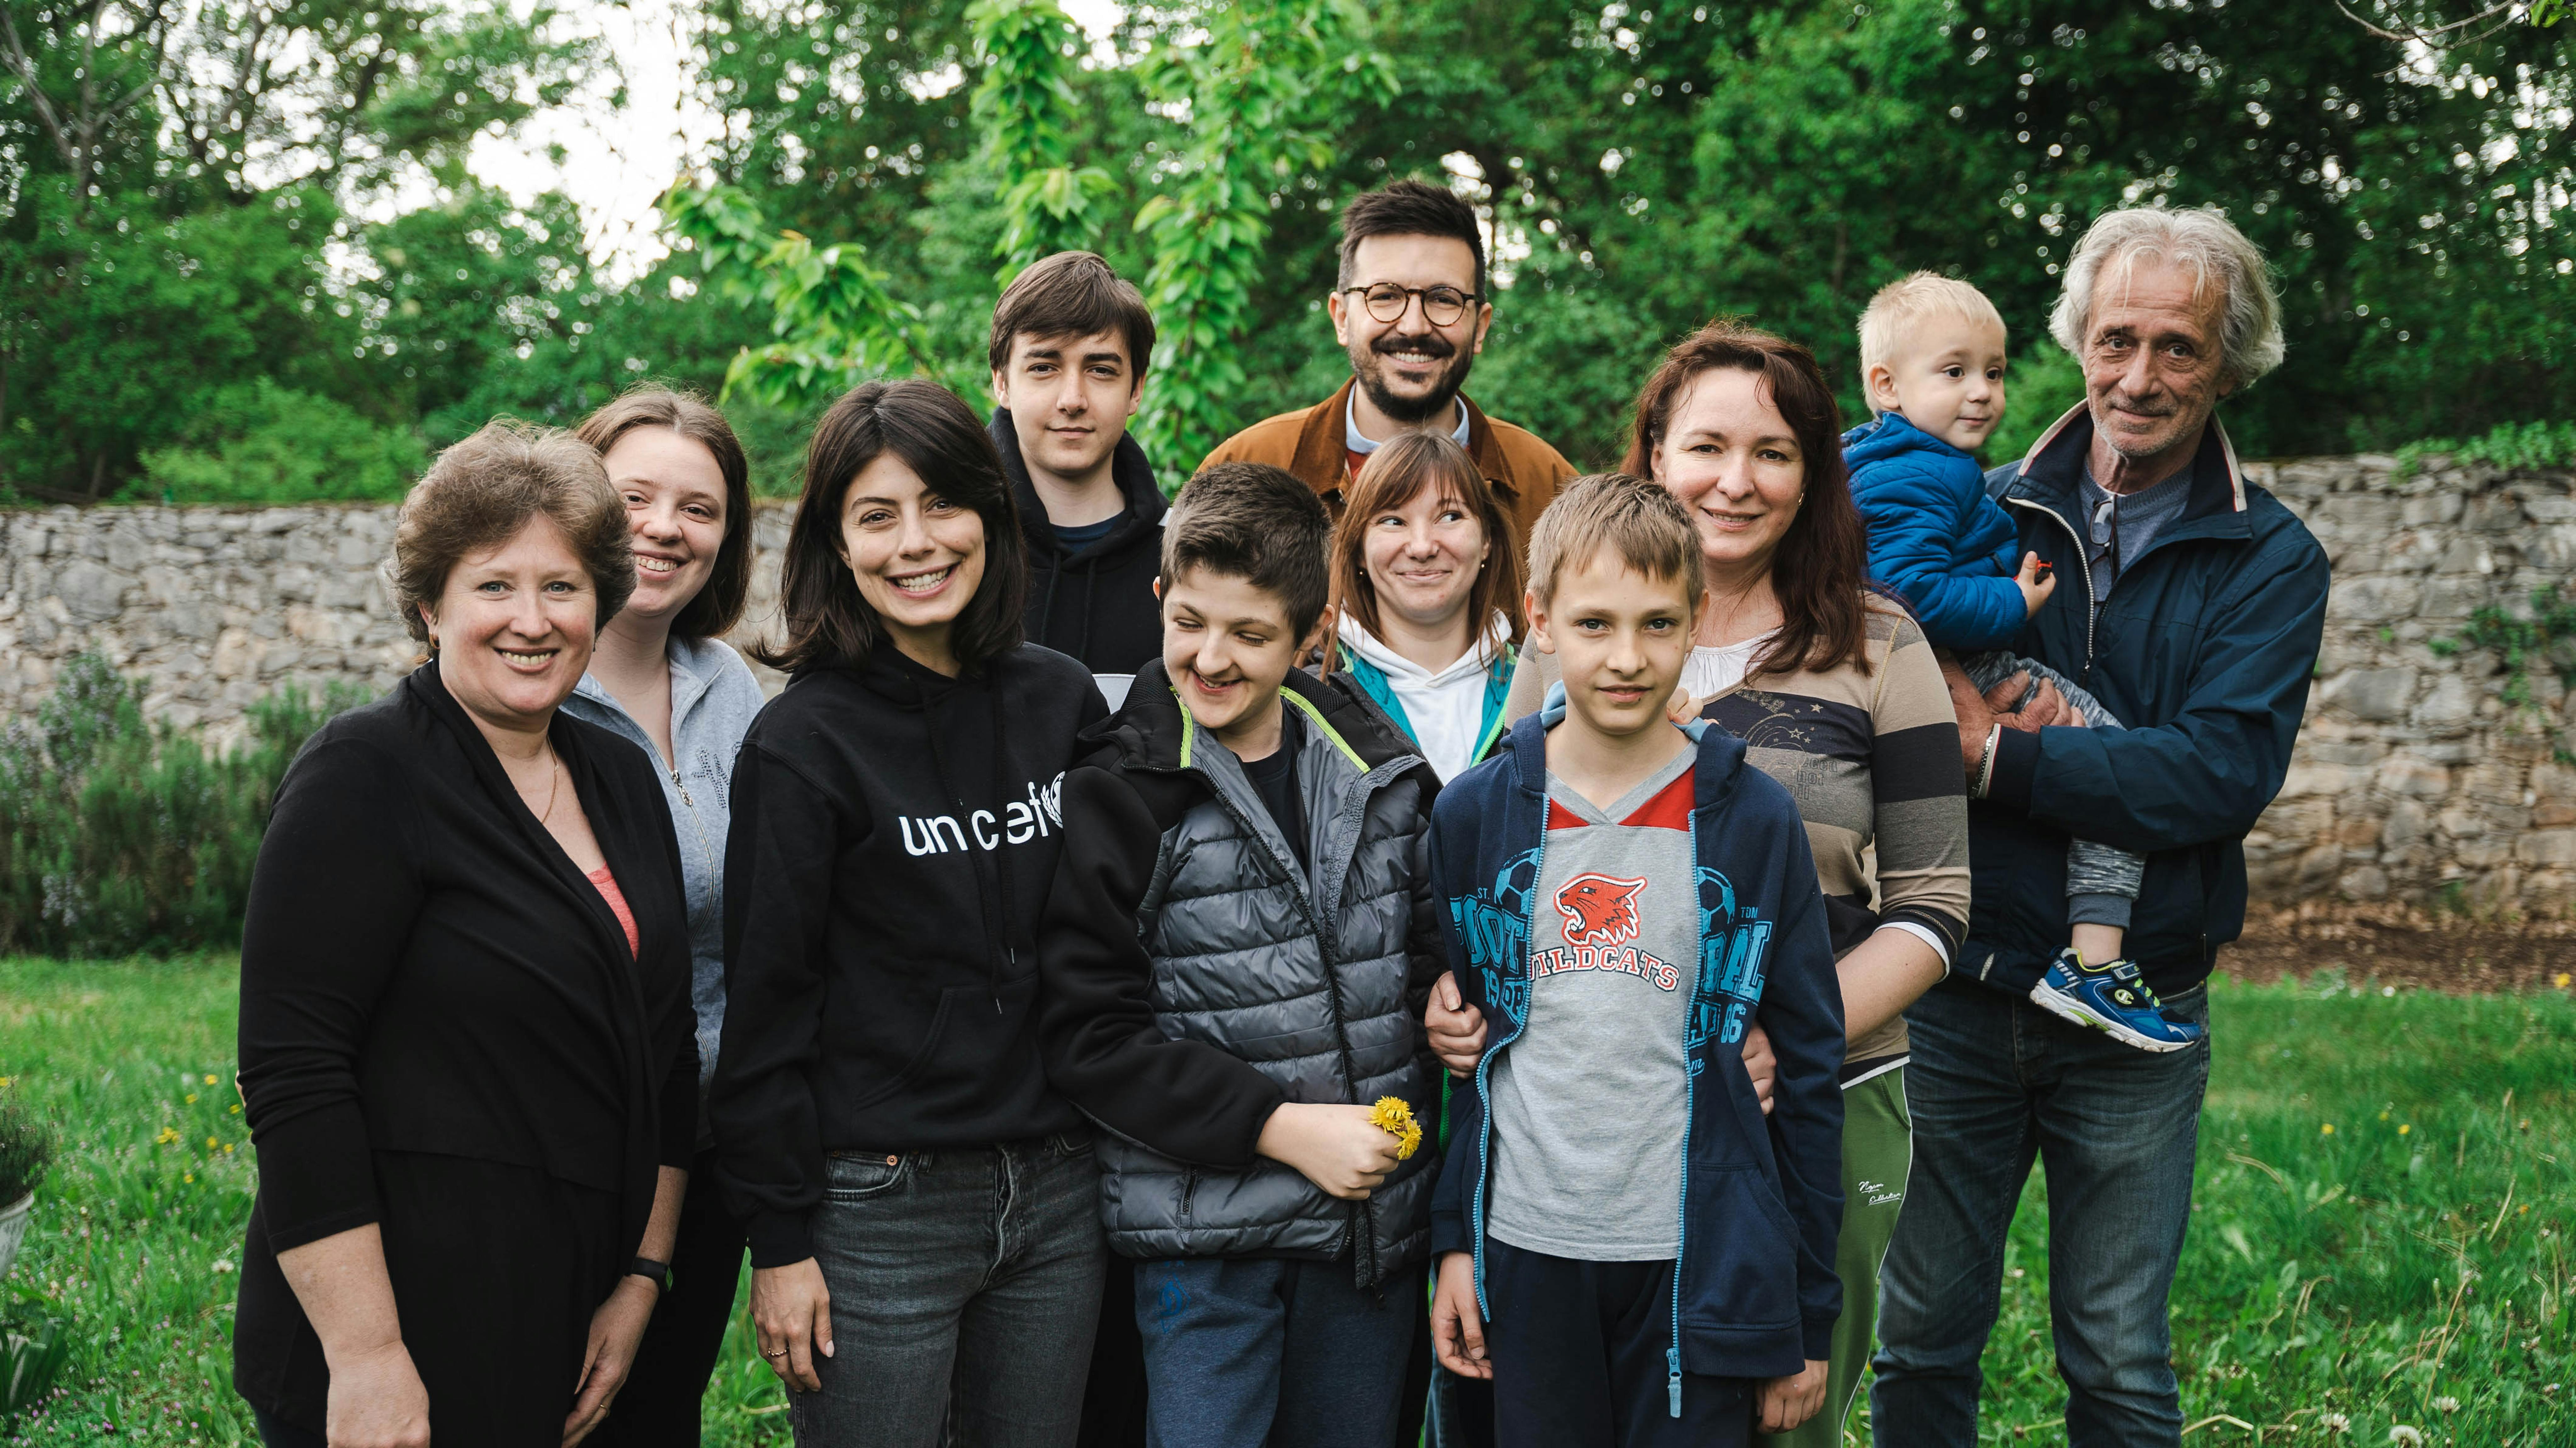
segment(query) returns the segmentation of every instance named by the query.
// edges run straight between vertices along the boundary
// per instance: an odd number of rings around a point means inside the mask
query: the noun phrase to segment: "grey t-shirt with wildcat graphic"
[[[1699,918],[1689,817],[1696,750],[1689,748],[1605,811],[1550,775],[1545,850],[1533,930],[1528,1024],[1491,1070],[1492,1171],[1486,1230],[1513,1247],[1563,1258],[1598,1261],[1670,1261],[1678,1242],[1687,1087],[1685,1040],[1690,989],[1699,955]]]

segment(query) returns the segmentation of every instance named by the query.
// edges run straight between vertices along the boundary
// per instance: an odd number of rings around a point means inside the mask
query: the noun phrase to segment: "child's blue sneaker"
[[[2068,1021],[2102,1030],[2126,1045],[2153,1052],[2175,1052],[2197,1043],[2205,1033],[2202,1026],[2170,1020],[2134,963],[2124,958],[2097,965],[2086,964],[2072,947],[2062,950],[2030,995],[2035,1003]]]

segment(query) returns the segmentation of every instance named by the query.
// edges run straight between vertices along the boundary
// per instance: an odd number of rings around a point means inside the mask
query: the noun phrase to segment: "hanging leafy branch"
[[[1074,84],[1084,36],[1053,0],[978,0],[966,10],[984,72],[972,99],[972,115],[984,134],[987,154],[1003,181],[1004,228],[995,248],[997,285],[1005,287],[1030,263],[1059,251],[1095,249],[1117,195],[1117,181],[1099,166],[1072,166],[1068,140],[1079,128]]]
[[[1264,271],[1274,192],[1303,171],[1322,170],[1336,158],[1335,130],[1355,107],[1383,105],[1398,89],[1391,60],[1364,45],[1353,14],[1336,0],[1272,0],[1268,3],[1207,4],[1192,18],[1203,39],[1159,49],[1147,59],[1147,90],[1187,114],[1190,140],[1134,223],[1151,241],[1154,260],[1143,290],[1159,327],[1151,398],[1136,427],[1150,451],[1179,477],[1238,424],[1247,374],[1236,353],[1251,316],[1253,287]]]
[[[935,359],[923,340],[921,311],[888,291],[886,274],[869,264],[865,247],[853,242],[819,246],[796,231],[770,232],[761,209],[740,188],[726,185],[680,185],[659,202],[667,224],[698,257],[701,274],[719,295],[751,309],[767,308],[773,343],[739,350],[725,373],[722,396],[728,400],[739,390],[768,405],[794,409],[822,401],[873,377],[923,375],[965,392],[973,379]]]

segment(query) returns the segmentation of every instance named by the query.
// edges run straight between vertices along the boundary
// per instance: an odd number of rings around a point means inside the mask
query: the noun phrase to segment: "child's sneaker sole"
[[[2155,1053],[2167,1053],[2185,1049],[2198,1042],[2161,1040],[2149,1037],[2115,1018],[2104,1016],[2091,1010],[2080,1001],[2052,992],[2044,983],[2031,990],[2030,999],[2052,1013],[2070,1022],[2102,1031],[2128,1046]]]

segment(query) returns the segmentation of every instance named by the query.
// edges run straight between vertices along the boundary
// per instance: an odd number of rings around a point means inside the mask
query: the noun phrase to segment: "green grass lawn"
[[[2174,1308],[2189,1443],[2390,1443],[2392,1426],[2416,1428],[2425,1444],[2566,1448],[2576,1444],[2576,1320],[2567,1239],[2576,1210],[2576,1006],[2565,994],[2462,998],[2349,984],[2331,974],[2300,985],[2218,987],[2215,1003],[2218,1060],[2202,1135],[2195,1217]],[[230,1308],[254,1168],[233,1088],[233,962],[0,962],[0,1088],[60,1128],[65,1146],[2,1300],[74,1321],[82,1343],[51,1409],[0,1429],[0,1442],[49,1444],[250,1444],[249,1416],[227,1386]],[[2061,1401],[2048,1340],[2044,1194],[2034,1184],[2014,1233],[2002,1318],[1988,1349],[1987,1443],[2059,1442]],[[708,1443],[785,1443],[782,1406],[739,1321],[709,1399]]]

